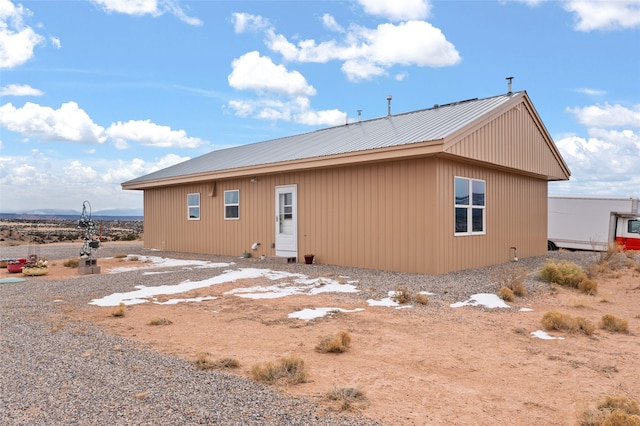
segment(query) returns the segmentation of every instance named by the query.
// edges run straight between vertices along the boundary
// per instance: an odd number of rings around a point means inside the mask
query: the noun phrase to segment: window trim
[[[454,176],[454,186],[453,190],[454,206],[454,236],[463,236],[486,235],[486,200],[487,186],[485,180],[470,178],[462,176]],[[468,204],[458,204],[456,198],[456,179],[462,179],[467,181],[468,185]],[[456,229],[456,209],[466,209],[467,219],[467,231],[459,232]],[[478,205],[474,204],[473,195],[473,182],[481,182],[484,188],[483,199],[483,205]],[[473,231],[473,210],[482,210],[482,231]]]
[[[231,190],[225,190],[223,196],[225,197],[223,198],[224,204],[224,219],[227,220],[239,220],[240,218],[240,190],[238,189],[235,189]],[[227,193],[231,193],[236,191],[237,195],[237,203],[227,203],[226,195]],[[237,217],[228,217],[227,214],[227,207],[235,207],[233,206],[237,207]]]
[[[187,219],[191,221],[199,221],[201,217],[201,194],[199,193],[188,193],[187,196]],[[190,202],[190,196],[195,196],[193,195],[197,195],[197,204],[191,205]],[[197,217],[192,217],[191,214],[191,210],[196,208],[198,213]]]

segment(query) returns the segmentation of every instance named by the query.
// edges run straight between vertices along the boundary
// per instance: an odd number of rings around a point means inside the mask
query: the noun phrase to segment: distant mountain
[[[1,212],[0,216],[6,218],[45,217],[62,217],[66,218],[75,217],[79,218],[81,215],[81,211],[61,209],[38,209],[34,210],[6,212]],[[91,216],[94,218],[103,217],[116,217],[121,218],[125,217],[140,218],[143,216],[143,209],[109,209],[105,210],[91,212]]]
[[[143,209],[109,209],[107,210],[103,210],[97,211],[92,213],[92,215],[103,216],[143,216]]]

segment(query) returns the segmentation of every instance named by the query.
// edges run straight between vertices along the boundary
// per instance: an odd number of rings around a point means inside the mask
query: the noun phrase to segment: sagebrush
[[[591,335],[595,330],[595,325],[583,317],[574,317],[570,315],[553,310],[544,314],[541,320],[543,327],[547,330],[553,330],[575,332],[581,332],[587,335]]]
[[[607,396],[603,401],[599,403],[596,409],[583,411],[580,421],[581,426],[640,426],[640,407],[637,401],[628,398],[623,396]]]
[[[126,312],[126,306],[123,302],[119,302],[121,303],[111,311],[111,316],[116,317],[121,317],[125,316]]]
[[[316,347],[315,346],[316,351],[323,353],[342,353],[348,350],[351,344],[351,337],[348,331],[341,331],[332,336],[327,336],[323,337]]]
[[[628,321],[615,315],[607,314],[601,317],[600,328],[613,332],[624,333],[629,333]]]
[[[368,401],[364,392],[357,386],[355,387],[334,387],[324,395],[329,400],[338,402],[340,405],[340,409],[347,410],[354,408],[358,408],[366,405]]]
[[[304,360],[294,354],[289,356],[283,357],[274,362],[266,362],[255,364],[252,368],[252,375],[256,380],[271,383],[278,383],[293,384],[306,383],[308,380],[308,372]]]
[[[199,353],[195,361],[195,364],[198,369],[202,370],[217,369],[215,370],[226,369],[232,369],[237,368],[241,365],[237,359],[230,357],[223,357],[215,360],[211,360],[208,353]]]

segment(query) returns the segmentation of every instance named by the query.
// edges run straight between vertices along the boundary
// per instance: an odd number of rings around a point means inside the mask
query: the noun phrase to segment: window
[[[459,177],[455,177],[455,186],[454,190],[455,198],[455,206],[454,210],[455,222],[455,235],[464,235],[485,234],[486,217],[485,216],[485,181]]]
[[[628,232],[631,233],[640,233],[640,220],[629,220],[628,225]]]
[[[239,190],[231,190],[229,191],[224,191],[224,199],[225,215],[225,219],[239,219]]]
[[[188,220],[200,220],[200,193],[192,193],[193,194],[187,194]]]

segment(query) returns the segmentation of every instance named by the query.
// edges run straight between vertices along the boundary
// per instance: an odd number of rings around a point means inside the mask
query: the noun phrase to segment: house
[[[313,253],[319,263],[419,273],[436,274],[506,262],[516,257],[540,256],[547,252],[547,182],[569,179],[570,172],[525,91],[479,99],[473,99],[410,112],[355,122],[302,134],[212,152],[121,184],[124,190],[144,190],[145,247],[171,251],[239,256],[247,250],[255,256],[279,256],[298,262],[308,253]]]

